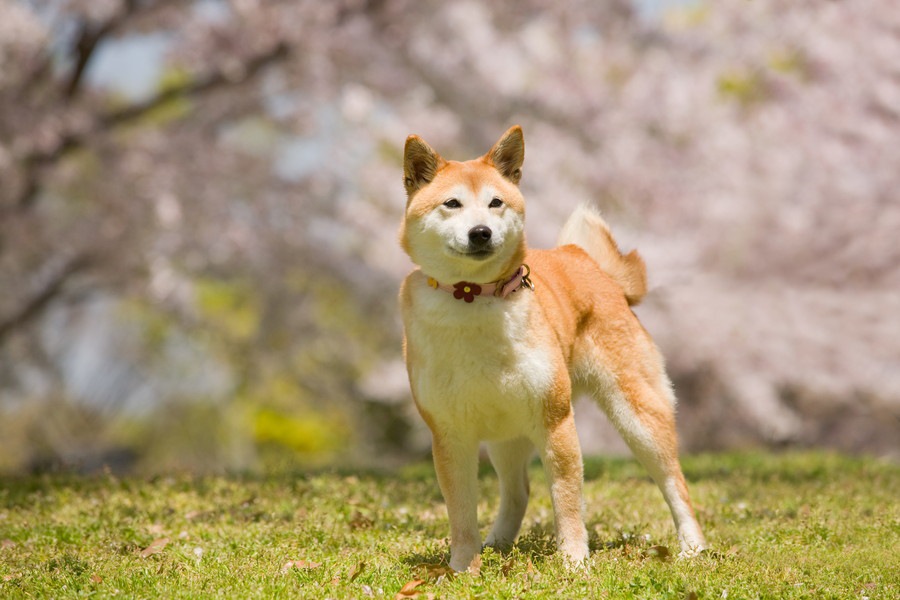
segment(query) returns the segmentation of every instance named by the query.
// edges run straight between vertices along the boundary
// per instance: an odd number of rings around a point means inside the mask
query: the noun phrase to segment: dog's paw
[[[704,545],[699,544],[694,546],[686,546],[682,548],[678,555],[678,559],[689,559],[697,557],[701,555],[709,553],[709,549]]]
[[[480,545],[476,547],[463,549],[455,549],[451,551],[450,567],[457,572],[471,572],[480,570],[481,562]]]
[[[584,568],[589,555],[589,549],[587,543],[576,543],[562,544],[559,549],[563,556],[566,566],[571,570],[576,570]]]
[[[491,548],[502,553],[510,551],[514,545],[514,539],[512,540],[504,539],[498,536],[494,536],[493,531],[487,538],[483,547],[484,548]]]

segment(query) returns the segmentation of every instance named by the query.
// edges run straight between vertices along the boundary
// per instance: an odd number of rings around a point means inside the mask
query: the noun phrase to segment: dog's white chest
[[[531,329],[529,314],[534,308],[534,299],[526,289],[516,293],[522,295],[506,300],[480,298],[470,305],[440,291],[427,289],[417,294],[406,318],[408,351],[410,360],[412,385],[418,402],[431,418],[455,431],[468,432],[483,440],[503,440],[524,435],[529,436],[542,427],[543,403],[553,384],[556,368],[552,354],[541,345]]]

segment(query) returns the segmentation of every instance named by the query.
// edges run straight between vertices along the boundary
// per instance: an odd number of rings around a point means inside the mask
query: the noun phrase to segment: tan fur
[[[420,267],[405,279],[400,296],[405,329],[405,351],[414,401],[433,434],[434,463],[451,522],[451,567],[463,571],[482,547],[476,519],[478,443],[485,441],[500,480],[501,507],[487,544],[505,546],[515,542],[528,497],[527,464],[532,446],[538,449],[550,481],[559,549],[573,563],[583,562],[588,552],[581,497],[583,468],[571,403],[575,390],[593,395],[661,489],[673,515],[683,553],[690,554],[705,547],[678,461],[674,414],[675,400],[658,350],[628,305],[638,303],[646,291],[645,265],[635,251],[623,257],[603,220],[590,208],[578,209],[560,236],[565,245],[552,250],[528,250],[524,237],[524,201],[517,186],[525,151],[521,129],[514,127],[484,157],[466,162],[445,161],[417,136],[408,138],[404,164],[404,178],[409,198],[400,236],[403,247]],[[469,305],[427,284],[430,276],[450,284],[460,281],[487,283],[508,277],[523,262],[529,265],[535,290],[522,289],[506,299],[481,297]],[[490,257],[472,258],[466,245],[466,231],[475,224],[492,228]],[[502,201],[501,206],[489,208],[491,200]],[[456,200],[459,208],[444,203]]]

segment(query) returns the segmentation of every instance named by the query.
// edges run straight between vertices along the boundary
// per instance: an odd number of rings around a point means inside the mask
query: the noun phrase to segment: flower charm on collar
[[[427,285],[433,289],[453,294],[454,298],[464,300],[468,303],[472,303],[476,296],[503,298],[508,298],[511,294],[524,287],[534,290],[534,285],[530,277],[531,271],[527,264],[523,264],[508,278],[502,279],[488,283],[479,284],[463,281],[453,284],[442,284],[432,277],[426,276]]]
[[[455,291],[453,293],[454,298],[466,300],[465,302],[470,303],[474,301],[475,296],[481,295],[481,286],[477,284],[465,282],[460,282],[453,285]]]

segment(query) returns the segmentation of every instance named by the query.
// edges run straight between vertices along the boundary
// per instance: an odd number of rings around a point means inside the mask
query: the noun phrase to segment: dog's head
[[[521,127],[515,126],[507,131],[486,155],[464,162],[446,161],[423,140],[414,134],[406,140],[404,155],[404,183],[408,197],[406,211],[400,233],[401,244],[410,257],[430,276],[444,282],[467,281],[486,284],[508,275],[518,267],[524,258],[524,200],[518,188],[524,156],[524,142]]]

